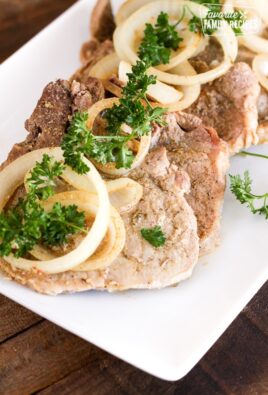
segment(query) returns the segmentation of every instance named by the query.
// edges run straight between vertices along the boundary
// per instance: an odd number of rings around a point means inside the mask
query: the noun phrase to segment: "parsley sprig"
[[[55,193],[56,180],[62,173],[64,169],[64,164],[55,160],[51,156],[44,154],[41,162],[37,162],[31,172],[27,182],[29,189],[28,193],[16,203],[14,207],[0,213],[0,256],[7,256],[12,253],[17,258],[24,256],[37,244],[40,243],[50,247],[68,243],[69,237],[70,236],[80,232],[86,232],[85,227],[85,216],[84,212],[80,212],[75,205],[64,206],[58,202],[53,205],[52,209],[48,213],[42,206],[41,201],[47,199]]]
[[[158,17],[155,26],[151,24],[147,23],[144,33],[144,37],[140,45],[138,53],[139,58],[150,63],[153,66],[161,64],[168,64],[170,59],[171,54],[171,50],[176,50],[179,46],[179,44],[184,40],[179,35],[176,29],[177,25],[181,22],[181,18],[175,25],[169,24],[169,18],[167,13],[161,12]]]
[[[18,258],[28,253],[36,244],[41,243],[50,246],[54,246],[67,243],[69,235],[85,231],[85,214],[79,211],[75,205],[65,207],[58,203],[55,204],[50,212],[45,211],[34,193],[31,192],[22,199],[22,197],[15,206],[5,212],[0,213],[0,256],[7,256],[11,254]]]
[[[152,228],[144,228],[140,231],[143,238],[156,248],[160,247],[164,245],[166,241],[166,238],[160,226],[158,225],[157,225]]]
[[[149,66],[148,60],[144,61],[138,61],[132,68],[132,72],[128,74],[128,83],[123,89],[119,105],[115,105],[110,109],[107,110],[105,114],[105,118],[108,124],[107,129],[111,134],[115,134],[117,135],[121,133],[121,128],[124,123],[128,125],[132,128],[132,138],[140,137],[149,133],[151,129],[152,122],[163,124],[162,117],[163,114],[166,110],[162,108],[158,107],[153,108],[148,101],[146,95],[149,86],[156,83],[156,77],[146,73]]]
[[[99,136],[93,134],[91,130],[87,127],[88,114],[84,113],[76,112],[71,121],[68,131],[63,140],[62,147],[64,153],[65,163],[74,169],[78,174],[83,174],[89,171],[89,168],[83,160],[84,155],[94,159],[98,162],[104,164],[111,162],[115,162],[117,167],[122,167],[129,168],[134,160],[134,155],[127,145],[128,141],[132,139],[132,135],[123,136],[121,135],[103,135]]]
[[[235,196],[237,200],[241,202],[241,204],[246,204],[247,206],[253,214],[257,214],[264,215],[267,220],[268,218],[268,192],[261,195],[257,195],[252,193],[252,179],[250,178],[249,171],[245,171],[243,178],[239,175],[230,175],[231,186],[230,187],[231,191]],[[268,159],[268,156],[266,155],[256,153],[252,153],[245,151],[241,151],[241,155],[247,156],[251,156],[266,159]],[[256,208],[256,203],[261,201],[263,205],[259,205]]]
[[[28,185],[30,190],[37,195],[40,199],[45,200],[54,194],[54,190],[56,185],[55,179],[61,175],[64,169],[64,165],[60,162],[54,160],[54,158],[46,154],[44,154],[41,162],[37,162],[33,170],[31,171],[30,176],[27,180]]]
[[[230,175],[231,185],[230,189],[235,196],[238,201],[242,204],[246,204],[247,206],[253,214],[257,214],[264,215],[267,220],[268,218],[268,193],[261,195],[256,195],[252,193],[252,181],[247,170],[246,172],[245,170],[243,179],[240,175]],[[256,207],[256,201],[262,201],[262,205],[260,207]]]
[[[95,135],[87,126],[88,114],[84,113],[76,112],[71,121],[67,133],[64,137],[62,144],[62,148],[64,153],[65,163],[71,167],[80,174],[86,173],[89,169],[83,160],[83,155],[93,159],[98,162],[104,164],[111,162],[115,163],[117,168],[130,168],[134,159],[134,154],[130,149],[128,143],[132,140],[148,134],[150,132],[152,121],[163,125],[162,116],[166,110],[159,107],[152,108],[146,97],[146,92],[149,85],[156,83],[156,77],[146,75],[148,66],[145,62],[139,61],[132,68],[132,72],[128,74],[129,80],[127,84],[123,89],[119,105],[115,105],[111,108],[106,110],[103,116],[107,122],[107,135]],[[122,126],[126,124],[131,127],[131,134],[122,134]]]

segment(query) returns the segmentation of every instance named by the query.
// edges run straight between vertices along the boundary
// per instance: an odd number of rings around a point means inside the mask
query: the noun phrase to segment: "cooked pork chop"
[[[30,151],[45,147],[59,146],[69,122],[69,117],[73,111],[78,110],[82,111],[89,107],[94,103],[104,97],[104,89],[101,82],[95,78],[90,77],[86,79],[85,84],[74,81],[71,85],[68,81],[63,80],[59,80],[49,83],[44,89],[41,97],[34,111],[29,119],[25,123],[25,127],[28,132],[26,140],[21,143],[15,144],[10,152],[7,160],[5,164]]]
[[[91,36],[95,38],[101,42],[107,39],[112,39],[112,36],[115,29],[115,24],[112,12],[112,9],[110,0],[98,0],[92,12],[90,20],[90,24]]]
[[[190,182],[188,175],[174,164],[169,163],[165,147],[159,147],[150,153],[141,167],[131,173],[131,177],[139,182],[144,188],[143,197],[131,213],[123,214],[127,237],[125,246],[121,254],[112,265],[105,269],[88,272],[75,272],[69,271],[64,273],[49,275],[37,271],[28,272],[17,270],[9,265],[0,259],[0,269],[6,274],[17,281],[28,286],[41,293],[54,294],[95,289],[114,291],[135,288],[159,288],[174,284],[190,276],[198,258],[199,248],[196,219],[192,210],[184,197],[184,192],[189,192]],[[166,243],[161,247],[157,249],[153,247],[141,237],[140,229],[160,225],[166,235]]]
[[[71,81],[75,80],[81,82],[85,84],[88,78],[90,69],[92,68],[92,66],[105,56],[113,52],[114,52],[114,48],[113,44],[111,40],[106,40],[100,43],[97,39],[91,39],[84,43],[82,47],[80,52],[80,56],[82,67],[78,69],[75,73],[70,79]]]
[[[258,121],[257,101],[260,92],[260,88],[256,78],[250,67],[245,63],[236,63],[225,75],[210,84],[204,84],[199,99],[186,111],[200,117],[206,125],[214,127],[217,131],[220,137],[228,143],[231,152],[236,153],[242,148],[258,143],[257,131]]]
[[[127,240],[123,251],[114,264],[105,269],[88,272],[69,272],[53,275],[47,275],[36,271],[28,272],[17,270],[0,259],[0,269],[9,276],[22,283],[40,292],[51,294],[66,292],[80,291],[90,289],[122,290],[132,288],[158,288],[167,286],[175,283],[190,276],[198,258],[199,248],[199,241],[197,231],[197,221],[192,209],[185,199],[184,194],[189,192],[190,186],[189,177],[185,171],[169,161],[165,147],[159,146],[148,155],[142,166],[131,172],[130,177],[139,182],[144,188],[143,198],[131,213],[123,215],[127,236]],[[83,109],[86,102],[90,104],[92,99],[96,96],[96,80],[93,85],[87,85],[74,81],[71,86],[67,81],[59,80],[47,85],[33,113],[26,123],[29,134],[25,141],[14,146],[8,159],[3,166],[25,153],[38,148],[59,145],[66,130],[72,110]],[[140,229],[160,225],[164,232],[167,240],[164,246],[156,249],[141,237]],[[13,199],[17,199],[25,193],[24,188],[19,188]]]
[[[219,244],[219,236],[221,212],[225,188],[225,177],[229,164],[229,151],[226,143],[219,138],[215,130],[209,127],[204,126],[201,119],[189,114],[181,113],[167,115],[167,124],[164,128],[156,127],[154,132],[153,141],[153,146],[165,146],[168,151],[168,158],[171,163],[186,171],[190,177],[191,183],[191,187],[190,192],[186,195],[186,199],[193,209],[197,218],[198,226],[198,232],[200,240],[200,254],[202,255],[211,251]]]
[[[59,81],[49,83],[44,89],[41,97],[32,115],[25,123],[26,130],[29,132],[26,140],[21,143],[15,144],[10,152],[6,163],[13,161],[18,157],[28,152],[44,147],[58,146],[65,131],[68,121],[68,116],[71,115],[71,110],[72,100],[69,83],[63,80],[57,80]]]
[[[84,79],[84,83],[80,82],[74,80],[71,85],[72,105],[72,110],[73,112],[77,111],[84,112],[88,110],[94,103],[103,99],[105,95],[105,91],[103,85],[101,81],[90,76]]]

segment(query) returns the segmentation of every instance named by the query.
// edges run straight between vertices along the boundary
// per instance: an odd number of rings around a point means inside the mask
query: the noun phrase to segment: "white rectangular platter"
[[[198,361],[219,337],[267,279],[268,275],[268,223],[263,217],[255,216],[237,202],[227,189],[222,222],[222,243],[216,252],[206,257],[197,265],[192,278],[175,287],[157,291],[137,291],[109,294],[105,292],[87,292],[80,294],[52,297],[40,295],[13,282],[0,277],[0,292],[15,301],[53,322],[122,359],[157,377],[169,380],[176,380],[184,376]],[[57,78],[68,78],[79,65],[79,48],[89,35],[88,30],[89,16],[94,4],[94,0],[81,0],[0,66],[0,161],[3,162],[12,145],[25,137],[24,121],[31,113],[44,87],[48,82]],[[241,172],[249,168],[254,180],[254,187],[257,192],[268,190],[268,161],[260,159],[236,157],[232,159],[231,174]],[[254,150],[268,154],[268,145]]]

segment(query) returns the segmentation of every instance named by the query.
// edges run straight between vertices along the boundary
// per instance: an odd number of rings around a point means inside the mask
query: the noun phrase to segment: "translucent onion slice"
[[[248,7],[252,9],[249,11],[255,11],[262,20],[268,25],[268,21],[267,4],[267,0],[235,0],[235,6],[238,8],[245,9],[243,8]]]
[[[247,35],[239,37],[239,44],[243,45],[252,51],[256,53],[267,53],[268,55],[268,40],[264,38],[257,35]]]
[[[120,213],[125,213],[129,211],[138,204],[141,199],[143,195],[143,188],[140,184],[133,180],[124,176],[123,178],[119,178],[114,180],[107,181],[106,185],[108,190],[111,204],[117,209],[118,209]]]
[[[115,96],[119,98],[122,97],[122,88],[112,82],[108,80],[103,80],[103,85],[106,91],[107,91],[111,93]]]
[[[137,50],[142,37],[145,25],[149,21],[154,23],[157,17],[161,11],[167,12],[172,20],[176,22],[185,11],[186,18],[192,17],[191,10],[197,15],[203,15],[205,16],[208,10],[207,8],[188,1],[172,0],[160,0],[147,4],[136,11],[130,17],[117,27],[114,33],[114,44],[116,52],[121,59],[129,62],[134,65],[138,59]],[[180,35],[184,39],[177,50],[173,52],[169,63],[157,66],[157,69],[164,71],[172,68],[191,57],[196,52],[201,40],[201,35],[189,31],[188,26],[187,25],[180,29]]]
[[[110,201],[113,206],[122,213],[129,211],[135,206],[136,206],[142,197],[143,193],[143,189],[141,185],[135,181],[126,177],[113,180],[106,181],[106,185],[109,196]],[[94,187],[90,181],[86,176],[81,176],[72,170],[68,168],[64,172],[61,177],[70,185],[76,188],[74,189],[87,191],[92,194],[96,196],[96,191],[95,193]]]
[[[124,223],[117,210],[113,206],[110,209],[110,221],[106,235],[93,255],[84,262],[76,267],[72,268],[73,271],[87,271],[104,268],[110,265],[115,260],[122,250],[125,244],[126,237]],[[86,212],[91,218],[95,216],[98,210],[97,209],[98,203],[96,195],[93,195],[85,191],[68,191],[53,196],[43,204],[45,209],[49,211],[57,201],[62,203],[60,204],[67,206],[67,205],[76,204],[80,210]],[[38,259],[47,260],[55,259],[57,256],[53,251],[39,245],[34,248],[30,253]]]
[[[157,15],[163,10],[171,15],[179,17],[180,11],[185,6],[188,13],[187,17],[192,17],[191,10],[195,15],[206,16],[208,9],[202,5],[187,1],[173,0],[161,1],[163,0],[150,3],[140,9],[131,15],[125,22],[118,26],[114,34],[114,43],[116,52],[121,59],[133,63],[137,60],[137,56],[129,43],[134,41],[135,32],[141,24],[146,22]],[[206,72],[191,77],[187,76],[175,75],[169,72],[165,72],[156,68],[149,68],[149,74],[156,75],[157,79],[168,84],[175,85],[191,85],[199,83],[206,83],[218,78],[227,72],[237,57],[238,45],[236,37],[232,29],[226,21],[223,21],[220,29],[216,31],[213,35],[220,43],[224,52],[224,58],[221,64],[214,68]]]
[[[209,37],[207,36],[203,37],[202,38],[198,46],[195,53],[192,56],[194,57],[198,55],[206,49],[206,48],[209,44]]]
[[[122,4],[117,13],[115,16],[115,21],[117,26],[118,25],[125,21],[128,17],[143,6],[149,3],[155,1],[153,0],[127,0]]]
[[[114,207],[111,207],[111,221],[108,230],[107,238],[108,236],[108,242],[104,243],[104,246],[100,247],[90,258],[80,265],[71,270],[75,271],[87,271],[105,268],[113,263],[119,255],[123,249],[125,244],[126,238],[126,233],[124,223],[120,215]]]
[[[113,107],[113,105],[119,105],[120,103],[119,99],[117,98],[106,98],[108,99],[103,99],[97,102],[92,106],[89,108],[88,113],[88,118],[87,127],[92,130],[95,120],[100,113],[106,109]]]
[[[44,149],[37,150],[26,154],[13,161],[0,172],[0,211],[2,211],[8,201],[12,196],[15,191],[19,186],[23,184],[25,174],[37,163],[35,162],[42,160],[42,156],[45,154],[52,155],[57,160],[63,160],[62,151],[58,148],[46,148]]]
[[[120,176],[125,175],[135,168],[140,165],[149,151],[151,138],[151,134],[140,137],[140,141],[137,141],[138,145],[138,150],[134,160],[130,169],[122,168],[117,169],[115,163],[111,163],[103,164],[94,161],[95,166],[104,173],[113,176]],[[104,99],[94,104],[88,111],[89,116],[87,125],[89,129],[92,129],[95,120],[99,113],[106,109],[111,107],[115,104],[119,104],[120,103],[118,98],[111,98],[107,99]]]
[[[258,55],[254,58],[252,66],[255,73],[260,84],[267,90],[268,90],[268,54],[260,54],[262,55]]]
[[[79,246],[66,255],[44,262],[36,261],[23,258],[16,258],[11,255],[4,258],[8,263],[17,268],[24,270],[39,270],[48,273],[60,273],[69,270],[83,262],[95,252],[106,233],[110,216],[110,205],[108,193],[105,184],[100,175],[90,161],[84,158],[84,161],[90,169],[87,176],[94,186],[96,190],[98,198],[98,210],[96,214],[95,220],[90,230]],[[22,184],[24,179],[24,175],[32,168],[37,161],[41,161],[44,153],[51,155],[57,160],[63,160],[63,157],[61,148],[53,148],[49,149],[43,149],[31,152],[22,156],[7,166],[0,174],[0,183],[1,187],[0,196],[0,209],[3,209],[8,199],[12,194],[18,185]]]
[[[171,103],[175,103],[180,100],[182,96],[182,92],[179,91],[173,87],[170,86],[159,81],[157,81],[156,84],[148,86],[147,94],[152,100],[156,101],[161,104],[166,105]],[[127,74],[131,72],[132,67],[130,63],[123,61],[121,61],[119,65],[118,74],[119,80],[127,84],[128,80],[128,76]]]
[[[112,53],[107,55],[101,59],[91,68],[89,72],[90,76],[100,79],[104,80],[108,80],[111,76],[116,75],[117,75],[118,68],[120,61],[120,60],[116,53]]]
[[[181,111],[186,109],[192,105],[198,98],[200,95],[201,89],[201,85],[197,83],[197,84],[192,85],[188,86],[182,86],[179,88],[183,91],[183,95],[182,99],[178,102],[169,106],[168,109],[169,112]],[[194,76],[197,74],[195,70],[188,61],[187,61],[178,65],[173,69],[169,72],[179,75]]]

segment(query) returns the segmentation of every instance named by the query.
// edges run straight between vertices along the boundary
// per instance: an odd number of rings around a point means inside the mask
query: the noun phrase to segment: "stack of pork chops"
[[[122,290],[132,288],[151,288],[168,286],[190,276],[199,256],[210,252],[219,244],[220,220],[226,182],[226,174],[229,164],[229,156],[242,148],[258,142],[258,109],[257,105],[260,101],[260,87],[248,63],[238,61],[224,76],[213,82],[203,86],[200,97],[186,112],[170,113],[165,118],[165,126],[153,125],[151,149],[141,166],[130,172],[128,176],[143,185],[143,198],[131,212],[123,215],[127,237],[126,244],[119,258],[108,268],[86,272],[68,272],[50,275],[21,272],[2,262],[2,267],[10,276],[40,292],[52,294],[93,289]],[[59,80],[47,84],[33,113],[25,125],[29,133],[25,141],[13,147],[5,165],[25,153],[42,147],[59,146],[69,124],[70,116],[76,111],[85,111],[95,102],[105,97],[106,93],[101,81],[89,76],[91,67],[105,55],[114,51],[111,39],[114,27],[110,6],[108,0],[101,0],[92,15],[92,39],[83,45],[81,52],[82,67],[67,81]],[[144,240],[140,235],[140,229],[153,226],[159,224],[165,233],[167,241],[163,247],[156,249]],[[192,63],[197,68],[209,68],[211,63],[221,56],[220,49],[214,44],[204,50]]]

